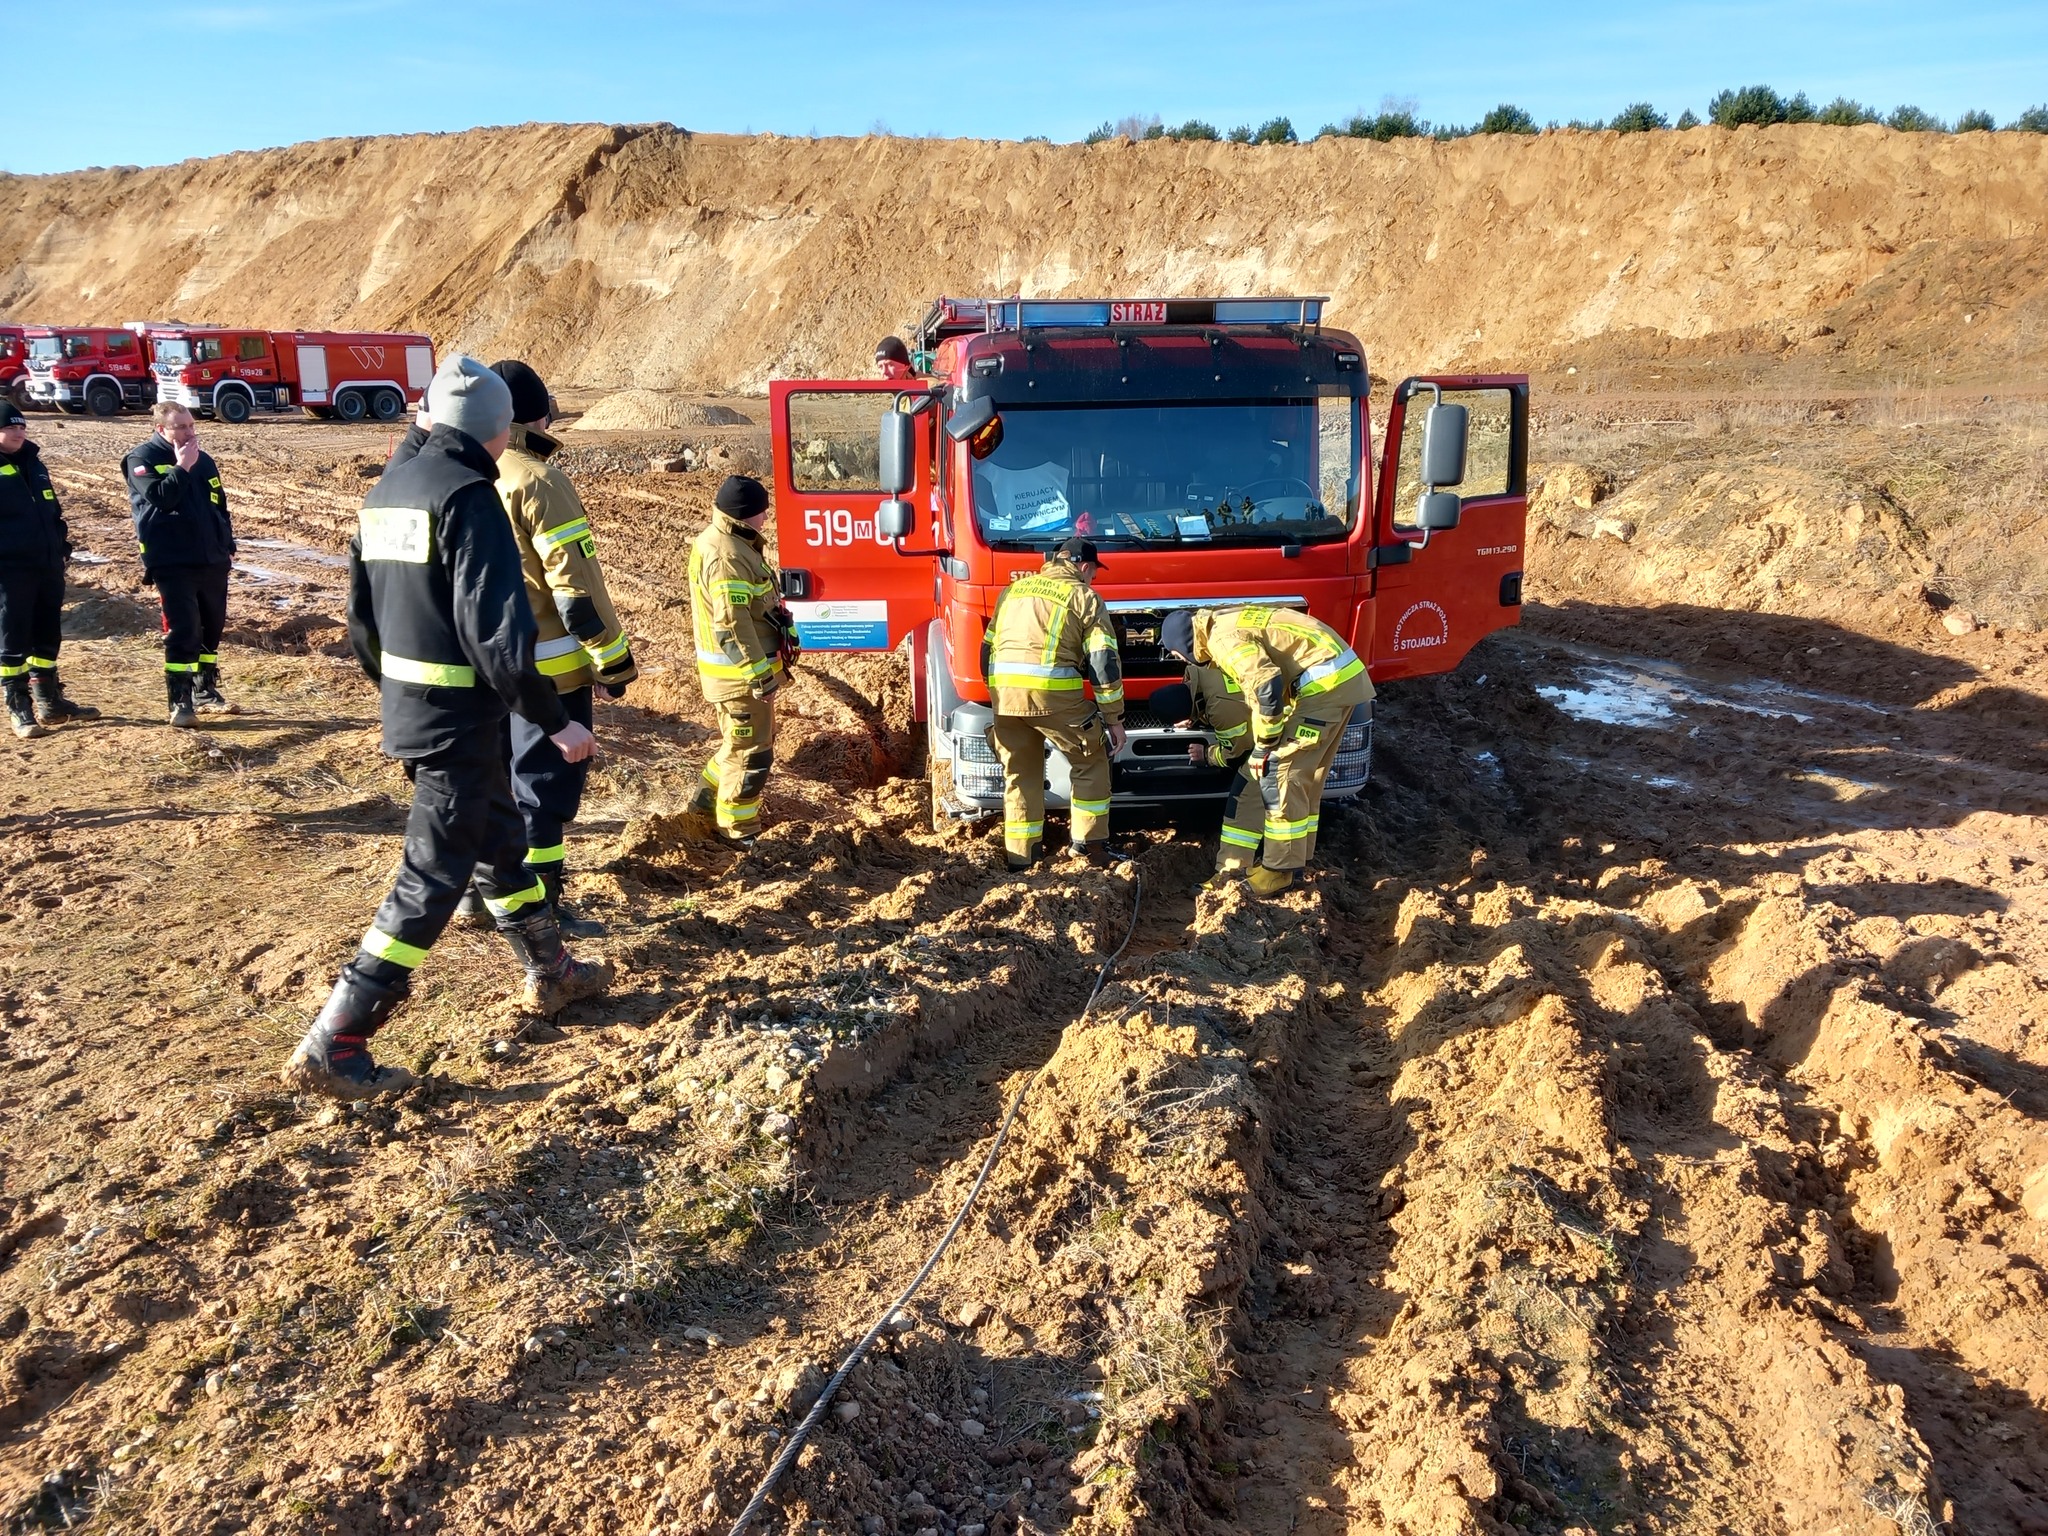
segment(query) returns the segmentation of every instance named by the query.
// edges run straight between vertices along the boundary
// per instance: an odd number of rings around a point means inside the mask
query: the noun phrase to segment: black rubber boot
[[[1070,852],[1076,857],[1097,868],[1107,868],[1115,861],[1106,842],[1095,841],[1070,844]]]
[[[169,705],[169,724],[174,728],[187,729],[196,727],[198,722],[194,706],[192,673],[166,673],[166,680]]]
[[[202,664],[196,676],[192,697],[195,708],[201,712],[238,714],[237,708],[226,700],[220,688],[220,676],[217,664]]]
[[[377,1065],[366,1045],[406,995],[405,990],[382,987],[344,969],[321,1012],[283,1069],[284,1082],[295,1091],[319,1092],[340,1100],[356,1100],[401,1092],[415,1083],[414,1074],[403,1068]]]
[[[553,909],[543,903],[528,914],[500,920],[499,930],[518,957],[526,973],[522,1003],[523,1011],[550,1019],[572,1003],[602,993],[613,979],[613,968],[605,961],[578,961],[562,946],[560,929]]]
[[[470,928],[487,931],[496,928],[496,921],[476,887],[472,884],[466,888],[456,910],[455,921]]]
[[[100,718],[100,712],[97,708],[76,703],[67,698],[56,668],[36,668],[29,675],[30,690],[36,719],[45,725]]]
[[[603,923],[583,918],[567,900],[564,893],[565,864],[561,863],[526,866],[542,883],[549,903],[555,912],[560,933],[567,938],[591,938],[603,936],[607,930]]]
[[[27,676],[17,675],[6,678],[4,685],[6,707],[14,735],[22,739],[33,739],[48,735],[47,731],[37,718]]]

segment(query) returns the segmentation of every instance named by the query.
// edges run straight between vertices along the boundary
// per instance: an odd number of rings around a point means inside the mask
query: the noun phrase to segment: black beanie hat
[[[1169,683],[1154,692],[1146,701],[1146,707],[1155,718],[1166,723],[1173,724],[1194,718],[1194,696],[1192,690],[1184,683]]]
[[[760,481],[749,476],[729,476],[722,482],[715,495],[715,505],[718,510],[737,520],[747,520],[765,511],[769,505],[769,494]]]
[[[506,359],[491,365],[492,370],[506,383],[512,395],[514,421],[522,425],[535,423],[552,416],[552,401],[543,380],[529,365],[517,359]]]
[[[25,425],[25,418],[18,408],[4,396],[0,396],[0,429],[18,425]]]
[[[875,358],[877,362],[887,359],[908,365],[909,359],[908,352],[904,342],[898,336],[888,335],[878,342],[875,351]]]
[[[1176,656],[1190,661],[1194,660],[1193,629],[1193,613],[1189,610],[1175,610],[1165,615],[1161,623],[1160,636],[1160,648],[1170,656]]]

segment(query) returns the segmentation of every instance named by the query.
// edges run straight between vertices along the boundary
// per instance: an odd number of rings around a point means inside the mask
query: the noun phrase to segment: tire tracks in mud
[[[1246,1297],[1241,1373],[1210,1453],[1236,1477],[1227,1524],[1240,1530],[1935,1530],[2045,1529],[2040,1216],[2048,1165],[2040,1121],[2013,1103],[2030,1070],[1984,1044],[1964,1052],[1901,975],[1949,1000],[1948,1027],[1984,1035],[1998,1007],[2038,1010],[2039,987],[1980,933],[1925,936],[1975,878],[2012,879],[1997,822],[1928,848],[1897,828],[1953,808],[1894,798],[1880,832],[1670,852],[1669,807],[1639,789],[1587,806],[1556,765],[1578,726],[1523,716],[1527,736],[1491,776],[1458,769],[1482,749],[1472,684],[1449,680],[1407,705],[1416,762],[1391,762],[1367,820],[1347,821],[1323,884],[1322,1018],[1298,1037],[1290,1066],[1263,1083],[1273,1158],[1261,1195],[1276,1222]],[[1629,821],[1648,810],[1665,857],[1596,844],[1596,828],[1643,849]],[[1792,784],[1752,813],[1797,824]],[[1999,1064],[2004,1092],[1972,1082],[1966,1062]],[[1605,783],[1644,781],[1611,749]],[[2021,923],[2008,940],[2034,953],[2039,932]]]

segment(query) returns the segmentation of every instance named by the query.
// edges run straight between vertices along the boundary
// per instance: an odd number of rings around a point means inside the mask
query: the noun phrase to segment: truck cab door
[[[923,391],[920,381],[773,381],[770,396],[776,545],[785,592],[804,650],[877,651],[893,649],[907,634],[924,629],[937,613],[933,556],[942,552],[932,472],[936,411],[916,417],[915,485],[905,498],[916,511],[916,526],[899,548],[877,528],[877,511],[885,496],[879,481],[879,421],[899,393]]]
[[[1373,610],[1369,671],[1376,681],[1451,671],[1483,635],[1519,621],[1525,541],[1528,450],[1528,379],[1520,375],[1410,377],[1395,390],[1379,469],[1369,576]],[[1436,399],[1466,407],[1469,426],[1463,481],[1453,487],[1461,503],[1458,527],[1425,536],[1415,520],[1421,489],[1421,455],[1425,416]]]

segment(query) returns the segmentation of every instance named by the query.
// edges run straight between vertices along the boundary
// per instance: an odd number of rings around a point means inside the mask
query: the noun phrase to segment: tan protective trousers
[[[1269,869],[1299,870],[1307,864],[1315,849],[1323,787],[1354,706],[1318,696],[1296,703],[1284,721],[1280,741],[1270,754],[1268,773],[1261,780],[1244,782],[1229,810],[1222,830],[1217,866],[1220,873],[1248,869],[1256,856]]]
[[[761,794],[773,763],[774,715],[772,701],[750,698],[737,701],[722,701],[715,704],[721,736],[720,746],[702,770],[702,780],[713,792],[716,821],[721,832],[750,837],[758,829]]]
[[[1111,770],[1103,726],[1095,706],[1090,702],[1070,716],[997,716],[989,734],[1004,770],[1005,850],[1023,859],[1037,856],[1043,839],[1045,772],[1045,749],[1048,744],[1065,754],[1070,767],[1071,797],[1070,838],[1076,844],[1107,841],[1111,792]]]

